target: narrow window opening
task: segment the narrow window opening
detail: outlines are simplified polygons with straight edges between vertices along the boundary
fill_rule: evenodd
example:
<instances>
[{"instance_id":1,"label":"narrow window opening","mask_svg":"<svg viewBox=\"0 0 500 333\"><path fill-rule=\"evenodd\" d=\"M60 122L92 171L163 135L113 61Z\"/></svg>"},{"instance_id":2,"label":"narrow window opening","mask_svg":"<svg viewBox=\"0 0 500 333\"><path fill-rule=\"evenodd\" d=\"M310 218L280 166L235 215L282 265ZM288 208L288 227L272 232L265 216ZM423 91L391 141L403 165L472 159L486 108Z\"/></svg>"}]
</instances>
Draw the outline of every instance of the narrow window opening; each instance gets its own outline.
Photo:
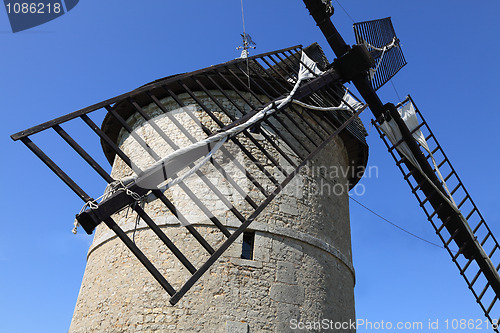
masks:
<instances>
[{"instance_id":1,"label":"narrow window opening","mask_svg":"<svg viewBox=\"0 0 500 333\"><path fill-rule=\"evenodd\" d=\"M253 260L254 252L254 248L255 232L244 232L243 235L242 252L241 257L242 259Z\"/></svg>"}]
</instances>

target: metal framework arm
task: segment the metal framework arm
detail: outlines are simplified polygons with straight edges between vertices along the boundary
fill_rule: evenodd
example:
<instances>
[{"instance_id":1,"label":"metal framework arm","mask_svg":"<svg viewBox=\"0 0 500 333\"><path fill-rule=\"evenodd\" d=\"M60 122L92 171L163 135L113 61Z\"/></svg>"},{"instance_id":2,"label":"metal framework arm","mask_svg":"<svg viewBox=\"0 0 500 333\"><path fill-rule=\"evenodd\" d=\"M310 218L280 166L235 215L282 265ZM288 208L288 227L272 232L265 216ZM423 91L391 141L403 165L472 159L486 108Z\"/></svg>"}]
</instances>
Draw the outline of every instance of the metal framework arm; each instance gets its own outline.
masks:
<instances>
[{"instance_id":1,"label":"metal framework arm","mask_svg":"<svg viewBox=\"0 0 500 333\"><path fill-rule=\"evenodd\" d=\"M368 73L357 66L351 59L356 56L355 48L347 45L329 18L333 13L330 1L318 0L303 0L310 13L323 33L330 46L338 58L334 63L339 72L344 75L344 81L351 81L368 104L376 120L380 124L393 118L401 132L403 139L390 149L394 149L399 143L404 142L408 145L418 164L418 168L407 159L403 157L397 161L399 167L404 164L409 171L404 177L408 181L412 177L418 185L411 189L414 193L418 190L424 193L425 200L419 203L427 214L424 204L428 202L435 211L428 217L436 216L442 221L442 225L436 230L439 236L442 229L446 229L451 236L448 241L442 241L447 249L453 240L458 246L458 252L451 254L455 263L460 254L469 260L465 268L459 266L461 274L465 277L464 272L473 260L479 267L479 272L470 284L466 277L469 288L473 290L474 295L490 320L490 312L496 301L500 296L500 277L497 269L492 263L489 255L485 252L483 245L490 235L480 243L475 234L476 229L472 230L467 220L453 203L445 198L450 198L438 178L435 171L422 152L419 146L394 105L389 103L384 105L370 84ZM477 296L472 287L477 278L482 273L486 277L487 283L481 294ZM483 307L481 299L485 293L491 286L496 296L488 308ZM495 246L492 252L499 246Z\"/></svg>"}]
</instances>

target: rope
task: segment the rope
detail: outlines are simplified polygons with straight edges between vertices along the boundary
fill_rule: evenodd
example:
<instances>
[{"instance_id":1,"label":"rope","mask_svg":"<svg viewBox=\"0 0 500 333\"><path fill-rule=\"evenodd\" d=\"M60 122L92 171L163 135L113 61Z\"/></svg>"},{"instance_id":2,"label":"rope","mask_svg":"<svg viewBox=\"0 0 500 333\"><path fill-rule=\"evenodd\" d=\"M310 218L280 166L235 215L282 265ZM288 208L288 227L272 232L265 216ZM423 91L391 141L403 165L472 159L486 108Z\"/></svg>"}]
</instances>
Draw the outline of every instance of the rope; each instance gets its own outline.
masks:
<instances>
[{"instance_id":1,"label":"rope","mask_svg":"<svg viewBox=\"0 0 500 333\"><path fill-rule=\"evenodd\" d=\"M282 108L291 101L293 96L296 92L302 80L301 78L298 79L294 87L288 96L271 104L259 111L247 121L241 124L197 142L183 148L177 150L168 155L164 158L156 162L150 167L143 172L143 174L147 174L151 171L162 166L164 164L188 152L208 145L212 143L221 141L236 135L255 124L267 116ZM278 106L275 106L277 102Z\"/></svg>"},{"instance_id":2,"label":"rope","mask_svg":"<svg viewBox=\"0 0 500 333\"><path fill-rule=\"evenodd\" d=\"M75 217L74 224L73 223L74 227L72 230L72 233L76 235L77 233L77 229L80 225L77 219Z\"/></svg>"},{"instance_id":3,"label":"rope","mask_svg":"<svg viewBox=\"0 0 500 333\"><path fill-rule=\"evenodd\" d=\"M326 13L331 16L334 12L334 9L332 5L331 0L322 0L322 3L325 5Z\"/></svg>"},{"instance_id":4,"label":"rope","mask_svg":"<svg viewBox=\"0 0 500 333\"><path fill-rule=\"evenodd\" d=\"M134 229L133 233L132 238L133 243L135 244L135 237L138 225L139 225L140 221L140 216L138 212L137 214ZM134 202L133 205L139 205L139 207L144 208L145 200L139 200L141 201Z\"/></svg>"},{"instance_id":5,"label":"rope","mask_svg":"<svg viewBox=\"0 0 500 333\"><path fill-rule=\"evenodd\" d=\"M92 209L97 209L98 207L96 200L90 200L86 202L81 209L78 215L85 211L87 207L90 207ZM77 233L77 229L80 225L77 219L75 217L74 224L73 222L74 228L72 229L72 233L76 235Z\"/></svg>"},{"instance_id":6,"label":"rope","mask_svg":"<svg viewBox=\"0 0 500 333\"><path fill-rule=\"evenodd\" d=\"M103 195L94 200L90 200L85 203L81 209L78 215L84 212L88 207L91 209L98 209L98 201L101 202L107 199L117 192L121 191L125 191L125 193L133 198L136 202L141 200L142 198L141 196L127 187L135 178L130 177L126 177L126 178L118 180L108 184L105 191ZM74 227L71 232L76 235L77 233L77 229L80 225L77 219L75 217L74 223Z\"/></svg>"},{"instance_id":7,"label":"rope","mask_svg":"<svg viewBox=\"0 0 500 333\"><path fill-rule=\"evenodd\" d=\"M411 232L392 222L374 211L355 199L351 196L349 196L350 199L376 216L395 227L408 234L418 239L434 246L438 247L442 249L446 249L444 247L440 245L427 240Z\"/></svg>"},{"instance_id":8,"label":"rope","mask_svg":"<svg viewBox=\"0 0 500 333\"><path fill-rule=\"evenodd\" d=\"M239 133L252 126L266 117L281 109L286 105L291 102L301 105L307 108L324 111L329 111L348 110L344 107L322 108L306 104L296 100L292 100L294 95L298 89L301 83L304 79L299 77L291 92L284 98L279 100L274 103L270 104L258 112L248 120L241 124L207 138L199 141L188 146L177 150L168 155L164 158L156 162L142 173L147 175L151 171L188 152L208 145L212 143L217 142L215 146L204 158L200 163L184 175L172 181L166 186L165 190L181 182L194 173L218 150L227 139L238 134Z\"/></svg>"},{"instance_id":9,"label":"rope","mask_svg":"<svg viewBox=\"0 0 500 333\"><path fill-rule=\"evenodd\" d=\"M382 51L387 51L393 48L398 46L398 39L395 37L393 37L393 39L390 43L386 45L381 48L376 47L368 43L367 41L363 40L363 44L368 48L370 48L374 50L384 52Z\"/></svg>"},{"instance_id":10,"label":"rope","mask_svg":"<svg viewBox=\"0 0 500 333\"><path fill-rule=\"evenodd\" d=\"M337 3L345 13L351 20L354 23L355 22L353 18L352 17L342 5L338 0L335 0Z\"/></svg>"},{"instance_id":11,"label":"rope","mask_svg":"<svg viewBox=\"0 0 500 333\"><path fill-rule=\"evenodd\" d=\"M350 111L351 107L347 103L343 102L346 106L334 107L319 107L304 103L300 101L292 99L300 84L303 79L299 78L299 79L290 93L286 98L277 101L278 106L274 108L275 103L269 105L251 118L246 122L226 131L217 134L204 140L202 140L187 147L178 150L170 154L163 159L157 162L151 167L146 170L145 173L149 173L148 171L169 161L189 151L214 142L219 138L221 138L212 149L205 157L186 173L176 178L160 189L163 192L172 187L180 183L198 171L220 148L227 140L231 136L236 134L250 127L254 124L262 119L266 116L271 114L282 108L290 102L301 106L308 109L323 111ZM149 202L156 198L153 193L150 193L146 200ZM363 105L356 106L356 109Z\"/></svg>"},{"instance_id":12,"label":"rope","mask_svg":"<svg viewBox=\"0 0 500 333\"><path fill-rule=\"evenodd\" d=\"M382 53L377 65L376 65L375 69L370 69L370 80L372 80L381 64L383 59L386 52L387 51L395 47L398 47L398 39L394 36L392 42L386 45L381 48L376 47L368 43L367 41L363 40L363 44L368 48L370 48L377 51L381 51Z\"/></svg>"},{"instance_id":13,"label":"rope","mask_svg":"<svg viewBox=\"0 0 500 333\"><path fill-rule=\"evenodd\" d=\"M384 55L386 51L385 46L382 52L382 54L375 68L376 69L370 69L370 80L374 80L373 79L378 69L382 62Z\"/></svg>"},{"instance_id":14,"label":"rope","mask_svg":"<svg viewBox=\"0 0 500 333\"><path fill-rule=\"evenodd\" d=\"M320 107L308 104L305 103L298 100L292 100L292 103L296 104L300 106L311 110L324 111L351 111L351 108L347 107L347 106L331 107Z\"/></svg>"},{"instance_id":15,"label":"rope","mask_svg":"<svg viewBox=\"0 0 500 333\"><path fill-rule=\"evenodd\" d=\"M245 25L244 11L243 0L241 0L241 12L242 16L243 34L244 45L243 48L243 52L246 52L245 56L246 60L246 64L247 74L246 72L248 83L247 81L249 90L250 88L250 76L249 69L248 50L248 45L246 32Z\"/></svg>"},{"instance_id":16,"label":"rope","mask_svg":"<svg viewBox=\"0 0 500 333\"><path fill-rule=\"evenodd\" d=\"M243 30L244 35L245 33L245 24L244 11L243 0L241 0L241 8L242 18Z\"/></svg>"},{"instance_id":17,"label":"rope","mask_svg":"<svg viewBox=\"0 0 500 333\"><path fill-rule=\"evenodd\" d=\"M392 78L391 77L390 81L394 90L395 93L399 101L400 103L401 101L401 99L399 94L394 83Z\"/></svg>"},{"instance_id":18,"label":"rope","mask_svg":"<svg viewBox=\"0 0 500 333\"><path fill-rule=\"evenodd\" d=\"M130 196L136 201L137 201L141 200L141 196L137 194L138 193L132 191L128 188L125 185L122 180L119 180L119 182L122 187L117 190L117 192L123 190L124 190L126 194Z\"/></svg>"}]
</instances>

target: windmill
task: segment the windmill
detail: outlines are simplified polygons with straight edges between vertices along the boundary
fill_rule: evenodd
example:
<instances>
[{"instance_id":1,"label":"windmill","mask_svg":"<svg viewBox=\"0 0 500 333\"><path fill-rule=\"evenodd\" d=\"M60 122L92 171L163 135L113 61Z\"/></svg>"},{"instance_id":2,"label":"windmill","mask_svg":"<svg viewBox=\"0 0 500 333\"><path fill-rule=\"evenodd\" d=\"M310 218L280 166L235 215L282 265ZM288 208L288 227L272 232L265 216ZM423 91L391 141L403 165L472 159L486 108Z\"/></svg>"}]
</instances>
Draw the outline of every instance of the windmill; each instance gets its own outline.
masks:
<instances>
[{"instance_id":1,"label":"windmill","mask_svg":"<svg viewBox=\"0 0 500 333\"><path fill-rule=\"evenodd\" d=\"M90 207L87 211L85 211L81 214L79 219L82 224L87 230L87 231L91 231L94 226L93 224L98 223L92 215L93 214L92 210L95 210L95 214L101 214L103 210L107 210L109 206L111 210L123 208L124 207L117 207L115 208L111 207L113 200L112 198L118 198L120 195L119 199L113 201L119 201L126 204L132 203L136 201L133 194L141 195L142 194L139 189L129 185L132 184L125 181L124 180L123 184L117 184L113 185L115 188L116 192L112 193L113 197L107 198L108 202L108 207L106 207L105 202L100 203L96 202L96 203L89 197L84 195L84 193L78 190L78 187L73 184L71 180L65 177L63 173L59 170L57 166L55 165L48 159L44 156L43 152L39 151L35 145L29 140L29 136L33 134L37 130L43 130L43 128L39 128L35 130L29 131L21 135L14 138L21 140L40 157L59 175L70 185L73 190L79 194L79 196L83 198L86 203L89 203ZM340 76L340 80L346 81L351 78L354 83L359 82L358 85L360 85L361 89L358 87L360 91L367 90L361 94L368 96L363 96L368 102L368 98L373 101L368 103L373 112L374 107L376 110L376 98L371 93L370 95L371 91L368 87L367 89L368 85L372 89L376 89L377 85L374 85L374 80L377 81L377 73L381 77L382 82L384 81L383 74L389 73L389 75L395 75L392 71L383 70L384 66L380 65L378 68L377 67L377 62L370 63L366 61L364 67L360 68L360 70L365 71L369 71L369 68L375 69L376 67L377 70L371 81L362 80L356 77L356 73L348 70L355 64L359 63L358 60L363 60L363 55L362 48L357 48L357 50L352 53L348 55L350 56L341 57L347 54L347 52L341 53L344 51L339 51L340 55L337 64L339 71L343 73ZM454 245L452 244L457 243L458 248L458 252L454 253L454 255L458 254L459 255L464 254L470 258L477 255L473 253L473 249L470 249L470 245L471 243L467 244L467 240L461 237L466 238L467 235L463 236L458 231L457 233L452 229L452 235L456 233L455 238L460 241L456 242L453 238L449 243L446 239L445 243L449 246ZM131 96L122 96L122 97L101 105L102 106L109 111L112 116L114 111L112 108L121 106L125 109L127 107L119 104L124 102L129 103L129 101L132 107L136 107L134 104L134 100L135 96L132 98L128 98ZM71 138L66 135L64 131L60 130L59 124L52 124L46 126L42 126L48 129L49 127L54 128L58 134L62 137L76 150L78 150L78 146L71 140ZM382 52L374 49L376 48L380 48L384 49L384 46L391 44L389 43L377 44L365 37L367 43L374 46L373 50L375 51L372 55L377 60L376 56L375 52L379 53L379 59L382 58L382 60L387 61L388 57L389 57L389 53L388 53L382 57ZM79 117L88 125L94 130L99 133L98 127L90 121L85 117L85 113L81 112L80 114L74 114L69 117L67 117L60 123L70 120L71 117L75 118ZM150 96L155 96L155 91L152 90L159 88L161 85L152 84L151 86L145 87L140 91L135 92L138 93L143 93L150 98L152 99L154 98ZM376 116L378 121L383 119L378 117L384 115L385 119L394 119L397 124L398 115L394 113L387 114L388 110L382 109L380 109ZM85 158L86 155L84 151L80 150L81 155L83 155L84 159L88 162L105 178L107 173L100 169L98 165L97 165L91 160L87 157ZM315 89L319 89L315 93L321 94L321 88L318 88L318 82L322 80L318 80L316 81L312 81L307 85L303 85L303 89L307 91L306 87L308 88L312 86ZM324 93L326 95L321 97L326 98L325 96L332 95L333 97L337 96L337 100L334 99L330 104L340 104L340 100L342 96L342 94L338 92L335 96L333 93L329 91ZM204 150L197 155L191 158L196 162L196 158L200 156L206 156L213 151L214 147L209 147ZM408 165L408 171L403 171L407 174L413 170L409 164L405 164L405 161L399 162L400 157L396 157L398 158L398 165L402 166L403 165ZM107 144L103 144L104 148L108 150L108 154L113 154L113 152L109 152L109 150L116 150L109 142ZM397 149L391 149L393 145L396 145L401 139L397 140L399 141L393 142L387 141L387 142L392 153L398 151ZM425 184L419 184L426 179L421 179L420 183L412 186L417 187L417 190L421 188L425 190ZM280 73L280 67L287 67L282 63L278 64L280 65L276 64L276 67L272 69L276 70L276 72ZM447 226L454 228L458 225L455 225L452 220L451 224L447 224L443 230L451 230ZM351 58L348 57L354 55L357 51L359 53L355 56L361 57L353 63ZM339 40L332 39L331 42L338 46L338 45L342 46ZM328 74L323 74L317 75L323 79L328 79ZM185 82L186 88L184 92L189 94L190 86ZM297 95L293 96L300 100L300 94L304 90L299 90ZM316 13L323 9L319 8L311 8ZM140 205L138 205L133 208L137 211L141 211ZM424 198L420 200L427 202L431 202L431 199ZM427 129L426 123L420 123L424 125L419 129ZM405 104L411 103L415 104L410 98ZM168 285L163 282L163 285L168 292ZM320 24L320 28L324 29L328 29L328 26L321 26ZM92 208L92 204L97 204L98 208ZM259 111L255 112L251 111L250 114L253 116ZM228 85L235 83L230 81L225 83ZM231 75L230 71L229 69L225 75ZM101 136L102 140L106 142L105 136ZM411 172L411 176L418 174L416 172ZM110 224L113 228L117 228L109 221L109 226ZM432 213L428 214L432 217L436 217L436 213L432 216ZM439 185L434 181L433 182L439 189ZM176 167L170 170L170 172L175 171ZM112 183L116 180L107 179ZM392 52L399 50L397 48L394 48ZM161 277L155 276L159 279L161 284ZM284 58L285 64L288 58ZM295 63L296 64L301 61L296 60ZM267 105L273 105L270 101ZM482 295L478 292L478 298ZM453 259L459 259L461 256L457 256L458 257ZM452 188L448 189L454 193ZM313 6L312 1L309 7ZM370 28L370 24L366 24L369 28ZM335 78L331 80L337 82ZM115 151L115 154L119 154L119 152ZM187 162L192 162L189 158ZM129 243L129 244L133 249L133 245ZM103 216L107 215L104 211ZM488 237L492 237L491 235L487 234ZM257 73L257 64L255 70ZM407 144L410 145L410 151L412 146L408 143ZM444 195L447 196L446 192L445 190ZM202 85L207 83L201 82ZM361 34L359 38L363 38ZM434 151L433 147L430 151ZM394 156L398 156L399 152ZM411 177L407 177L405 178L411 179ZM147 218L143 219L147 222ZM330 7L325 8L330 10ZM295 69L296 73L299 70ZM152 230L155 227L151 226ZM148 266L147 261L145 266ZM298 59L297 55L294 57ZM416 112L419 114L417 108ZM125 124L123 124L124 129L125 128ZM439 211L437 214L439 218ZM484 223L481 222L482 227ZM437 229L441 228L439 225ZM492 249L494 250L497 248L495 247ZM118 117L115 118L119 121ZM444 178L448 181L447 177ZM325 19L322 16L321 19ZM233 79L237 81L237 78ZM258 84L258 79L256 79L256 80ZM274 99L280 99L278 97ZM340 122L343 124L346 122ZM332 135L336 133L332 132ZM438 182L440 183L438 176ZM445 208L441 208L442 211ZM440 165L439 161L437 164ZM428 177L432 180L433 178ZM274 66L269 66L270 68ZM123 239L127 242L125 238ZM488 308L488 305L485 306ZM323 12L327 12L326 10ZM367 49L369 50L369 46ZM316 96L310 97L312 98ZM391 112L392 109L389 110ZM472 285L472 278L471 283ZM382 62L379 63L382 64ZM190 80L192 79L188 78ZM112 105L107 104L113 104ZM373 103L373 108L372 106ZM404 132L403 135L404 137ZM408 135L407 138L408 140ZM161 169L156 169L159 170ZM459 204L461 203L456 203ZM99 215L98 218L99 220ZM476 262L471 262L474 263ZM154 274L154 269L153 272Z\"/></svg>"}]
</instances>

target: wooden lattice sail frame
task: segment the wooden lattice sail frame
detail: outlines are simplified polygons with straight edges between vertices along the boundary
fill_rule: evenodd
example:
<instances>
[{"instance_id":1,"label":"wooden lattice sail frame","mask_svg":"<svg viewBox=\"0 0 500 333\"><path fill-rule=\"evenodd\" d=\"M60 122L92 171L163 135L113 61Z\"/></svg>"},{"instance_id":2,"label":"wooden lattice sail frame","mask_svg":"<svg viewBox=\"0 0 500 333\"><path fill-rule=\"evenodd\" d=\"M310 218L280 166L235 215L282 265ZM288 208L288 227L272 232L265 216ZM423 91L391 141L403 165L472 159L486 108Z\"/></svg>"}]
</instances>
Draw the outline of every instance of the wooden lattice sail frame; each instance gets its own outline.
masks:
<instances>
[{"instance_id":1,"label":"wooden lattice sail frame","mask_svg":"<svg viewBox=\"0 0 500 333\"><path fill-rule=\"evenodd\" d=\"M195 174L239 222L240 226L233 231L225 226L188 185L182 183L178 185L188 196L194 207L198 207L217 228L226 240L216 248L198 232L184 212L161 190L144 188L135 183L126 183L112 177L109 167L97 162L63 127L75 123L93 130L95 143L100 141L107 160L113 165L118 160L131 171L141 170L129 152L124 151L119 144L121 133L125 133L154 160L158 161L162 157L135 132L130 120L134 115L151 125L151 129L174 150L179 148L145 109L152 103L168 117L170 111L162 102L166 97L175 102L179 108L187 107L179 95L189 96L203 115L209 117L215 127L209 128L199 119L194 119L207 137L236 126L267 106L272 105L289 94L298 79L300 66L309 67L301 61L302 46L289 48L243 59L239 59L204 69L155 81L131 92L80 110L13 135L12 139L22 141L84 201L85 208L76 219L90 235L98 224L104 222L135 255L171 297L170 303L175 304L216 261L310 160L338 135L348 148L349 188L355 185L362 173L355 171L366 166L367 156L366 133L358 117L363 108L331 112L309 110L304 113L302 108L291 104L264 119L254 126L228 139L252 162L251 167L240 166L251 187L243 190L221 166L222 162L216 157L210 159L210 163L250 207L251 211L242 211L206 177L203 168ZM189 272L184 284L175 287L159 270L115 221L112 215L130 206ZM84 190L90 178L87 174L84 181L75 180L31 140L39 133L54 130L80 157L80 163L86 163L115 190L99 200L102 193L91 195ZM324 72L300 84L293 98L315 107L334 107L342 104L345 91L338 71L330 67L318 44L314 44L303 50ZM161 229L139 203L147 195L152 196L177 218L209 255L209 260L197 267ZM189 136L189 131L173 117L169 118L193 143L197 140ZM90 117L100 112L104 121L99 127ZM223 145L220 158L233 157ZM265 165L270 165L280 171L279 177L270 172ZM238 110L236 114L223 105L228 102ZM216 107L209 107L200 93ZM286 149L276 143L277 139L284 143ZM268 152L273 149L279 160ZM260 126L269 130L260 130Z\"/></svg>"}]
</instances>

